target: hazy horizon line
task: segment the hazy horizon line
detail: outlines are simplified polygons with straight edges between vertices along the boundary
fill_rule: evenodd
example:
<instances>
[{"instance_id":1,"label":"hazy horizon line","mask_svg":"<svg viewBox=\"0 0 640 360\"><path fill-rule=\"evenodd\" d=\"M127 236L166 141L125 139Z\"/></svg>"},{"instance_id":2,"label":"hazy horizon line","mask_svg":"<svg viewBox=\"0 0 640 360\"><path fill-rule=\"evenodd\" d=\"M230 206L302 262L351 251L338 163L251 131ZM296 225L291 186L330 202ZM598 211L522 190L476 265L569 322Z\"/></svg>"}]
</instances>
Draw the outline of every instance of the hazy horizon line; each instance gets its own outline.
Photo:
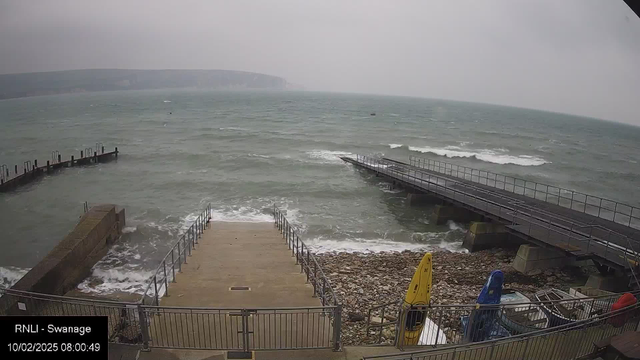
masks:
<instances>
[{"instance_id":1,"label":"hazy horizon line","mask_svg":"<svg viewBox=\"0 0 640 360\"><path fill-rule=\"evenodd\" d=\"M600 118L588 115L565 112L557 110L538 108L534 108L510 104L482 102L469 100L450 98L430 97L415 95L407 95L383 93L373 93L353 91L345 91L314 89L307 89L304 84L298 84L290 82L286 77L253 71L242 70L205 68L155 68L151 69L107 67L109 68L82 68L58 70L11 73L0 73L0 76L9 75L48 73L79 71L104 70L152 71L224 71L266 75L284 79L288 84L304 86L304 90L295 89L287 91L311 92L341 94L350 94L371 95L389 97L394 97L448 101L473 104L497 106L517 109L530 110L583 118L625 125L629 125L635 128L640 127L640 124L630 123L618 120ZM42 95L23 97L21 98L63 95L74 95L72 94L52 94L50 95ZM129 90L120 90L123 91L138 91L153 90L155 89L133 89ZM158 88L154 90L166 89L190 89L188 88ZM92 92L110 92L114 90L106 90L104 91L89 91ZM0 101L7 100L14 100L13 99L1 99ZM258 91L261 89L249 89Z\"/></svg>"}]
</instances>

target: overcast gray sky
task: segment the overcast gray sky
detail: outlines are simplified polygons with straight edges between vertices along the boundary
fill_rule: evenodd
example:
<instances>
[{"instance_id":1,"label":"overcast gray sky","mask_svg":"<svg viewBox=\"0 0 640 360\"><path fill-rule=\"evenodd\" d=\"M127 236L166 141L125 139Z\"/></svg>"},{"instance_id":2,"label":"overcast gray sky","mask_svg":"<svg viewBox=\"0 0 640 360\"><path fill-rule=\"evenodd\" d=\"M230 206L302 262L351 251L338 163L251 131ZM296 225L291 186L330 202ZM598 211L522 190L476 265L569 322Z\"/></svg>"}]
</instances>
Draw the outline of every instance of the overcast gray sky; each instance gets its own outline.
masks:
<instances>
[{"instance_id":1,"label":"overcast gray sky","mask_svg":"<svg viewBox=\"0 0 640 360\"><path fill-rule=\"evenodd\" d=\"M228 69L260 72L284 77L311 90L372 93L441 98L527 107L584 115L636 124L640 122L640 20L622 0L458 0L418 1L284 0L227 1L103 0L0 0L0 73L12 73L86 68L193 69Z\"/></svg>"}]
</instances>

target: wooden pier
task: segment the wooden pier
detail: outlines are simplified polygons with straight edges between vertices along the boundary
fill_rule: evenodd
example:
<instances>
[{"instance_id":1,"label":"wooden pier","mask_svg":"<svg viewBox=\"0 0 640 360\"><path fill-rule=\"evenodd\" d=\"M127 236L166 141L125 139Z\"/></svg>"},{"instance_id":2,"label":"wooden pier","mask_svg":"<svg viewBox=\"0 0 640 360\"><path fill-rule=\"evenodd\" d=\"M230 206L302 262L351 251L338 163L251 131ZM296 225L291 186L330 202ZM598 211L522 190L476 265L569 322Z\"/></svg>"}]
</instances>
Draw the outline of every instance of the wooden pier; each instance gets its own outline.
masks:
<instances>
[{"instance_id":1,"label":"wooden pier","mask_svg":"<svg viewBox=\"0 0 640 360\"><path fill-rule=\"evenodd\" d=\"M5 192L16 189L20 186L28 184L43 176L65 168L90 165L107 162L113 159L117 159L119 151L117 147L112 152L105 152L104 146L97 144L95 151L91 148L85 148L85 150L81 151L77 159L73 154L69 160L63 161L62 156L58 151L52 151L51 160L47 160L46 163L39 166L37 159L32 162L30 160L24 162L22 168L19 169L18 165L15 165L11 168L4 164L0 166L0 192Z\"/></svg>"}]
</instances>

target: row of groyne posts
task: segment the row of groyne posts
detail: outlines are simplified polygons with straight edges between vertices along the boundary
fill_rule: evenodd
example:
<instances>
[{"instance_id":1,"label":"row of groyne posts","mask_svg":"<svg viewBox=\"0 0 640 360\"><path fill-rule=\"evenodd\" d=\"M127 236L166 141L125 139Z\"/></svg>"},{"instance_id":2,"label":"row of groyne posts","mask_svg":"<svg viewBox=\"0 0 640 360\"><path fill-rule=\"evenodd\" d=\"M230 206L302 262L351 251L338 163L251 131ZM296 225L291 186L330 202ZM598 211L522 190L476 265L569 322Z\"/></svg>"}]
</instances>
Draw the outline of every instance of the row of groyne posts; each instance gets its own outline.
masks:
<instances>
[{"instance_id":1,"label":"row of groyne posts","mask_svg":"<svg viewBox=\"0 0 640 360\"><path fill-rule=\"evenodd\" d=\"M12 168L4 164L0 164L0 192L7 191L21 185L25 185L46 174L49 174L56 170L63 168L88 165L107 161L118 156L118 149L116 146L114 151L106 152L103 144L99 142L95 144L95 148L91 147L87 147L80 151L80 157L75 159L75 155L71 155L69 160L63 161L61 153L56 150L51 152L51 160L46 160L46 165L38 166L38 160L36 159L32 162L29 160L23 162L22 169L16 164Z\"/></svg>"}]
</instances>

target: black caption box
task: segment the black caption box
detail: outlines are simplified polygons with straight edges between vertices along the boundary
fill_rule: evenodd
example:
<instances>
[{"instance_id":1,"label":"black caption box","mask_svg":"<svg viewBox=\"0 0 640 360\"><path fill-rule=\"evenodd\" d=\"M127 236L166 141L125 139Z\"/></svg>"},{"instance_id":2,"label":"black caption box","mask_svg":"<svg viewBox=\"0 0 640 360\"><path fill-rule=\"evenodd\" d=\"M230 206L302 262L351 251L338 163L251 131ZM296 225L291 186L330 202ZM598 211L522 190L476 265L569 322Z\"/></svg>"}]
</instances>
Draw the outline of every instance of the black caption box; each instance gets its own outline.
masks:
<instances>
[{"instance_id":1,"label":"black caption box","mask_svg":"<svg viewBox=\"0 0 640 360\"><path fill-rule=\"evenodd\" d=\"M70 359L108 360L108 318L104 316L0 316L0 359L51 359L55 358Z\"/></svg>"}]
</instances>

